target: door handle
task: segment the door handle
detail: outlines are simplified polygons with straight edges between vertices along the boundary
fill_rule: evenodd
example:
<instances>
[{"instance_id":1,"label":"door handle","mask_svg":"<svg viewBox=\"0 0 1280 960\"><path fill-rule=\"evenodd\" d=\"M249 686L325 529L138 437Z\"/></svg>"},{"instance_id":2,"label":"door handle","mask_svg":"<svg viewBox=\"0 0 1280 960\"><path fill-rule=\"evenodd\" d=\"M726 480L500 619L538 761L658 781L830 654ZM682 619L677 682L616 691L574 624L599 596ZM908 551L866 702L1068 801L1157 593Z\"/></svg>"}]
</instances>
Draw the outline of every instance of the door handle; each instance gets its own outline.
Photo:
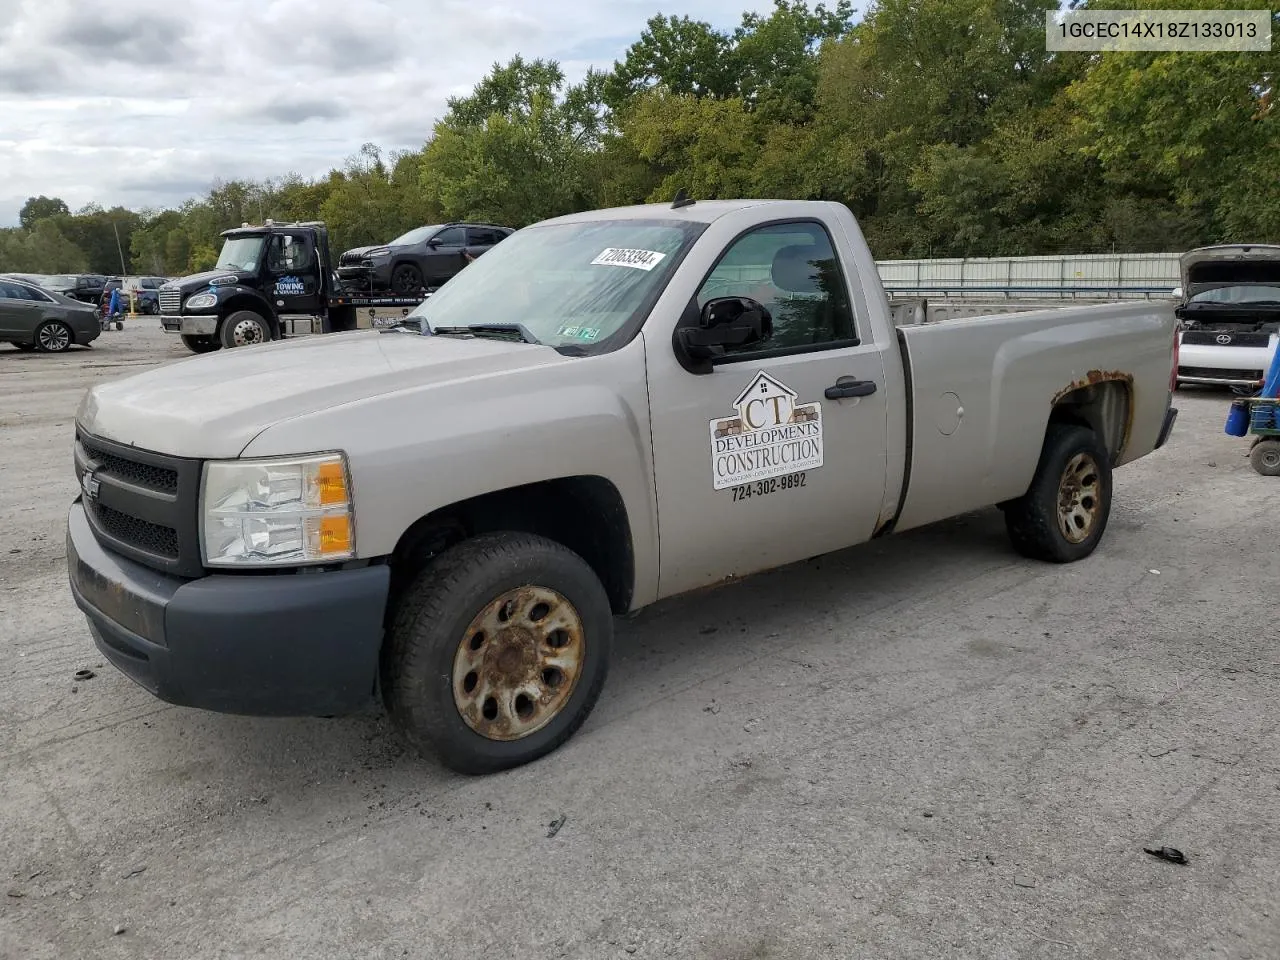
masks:
<instances>
[{"instance_id":1,"label":"door handle","mask_svg":"<svg viewBox=\"0 0 1280 960\"><path fill-rule=\"evenodd\" d=\"M853 377L845 376L838 379L835 385L826 388L824 396L828 399L837 399L862 397L874 394L877 389L877 385L874 381L866 380L859 380Z\"/></svg>"}]
</instances>

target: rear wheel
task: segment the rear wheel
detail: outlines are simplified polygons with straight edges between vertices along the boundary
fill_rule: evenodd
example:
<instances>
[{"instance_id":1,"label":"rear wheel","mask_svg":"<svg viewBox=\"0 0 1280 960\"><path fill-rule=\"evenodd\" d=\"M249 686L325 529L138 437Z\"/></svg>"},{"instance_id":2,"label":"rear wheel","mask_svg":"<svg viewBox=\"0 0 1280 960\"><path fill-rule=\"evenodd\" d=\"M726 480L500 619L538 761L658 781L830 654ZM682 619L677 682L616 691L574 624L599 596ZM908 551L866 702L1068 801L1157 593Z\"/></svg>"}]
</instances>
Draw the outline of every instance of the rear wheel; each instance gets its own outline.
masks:
<instances>
[{"instance_id":1,"label":"rear wheel","mask_svg":"<svg viewBox=\"0 0 1280 960\"><path fill-rule=\"evenodd\" d=\"M35 335L35 347L42 352L53 352L58 353L68 351L74 339L72 332L68 326L60 321L47 321L38 328Z\"/></svg>"},{"instance_id":2,"label":"rear wheel","mask_svg":"<svg viewBox=\"0 0 1280 960\"><path fill-rule=\"evenodd\" d=\"M191 352L199 354L208 353L220 349L222 345L218 339L211 336L181 335L182 342Z\"/></svg>"},{"instance_id":3,"label":"rear wheel","mask_svg":"<svg viewBox=\"0 0 1280 960\"><path fill-rule=\"evenodd\" d=\"M1024 556L1048 562L1064 563L1082 559L1093 552L1104 533L1109 517L1112 493L1112 478L1109 457L1094 432L1086 427L1063 424L1050 424L1035 475L1027 494L1003 505L1008 535L1015 549Z\"/></svg>"},{"instance_id":4,"label":"rear wheel","mask_svg":"<svg viewBox=\"0 0 1280 960\"><path fill-rule=\"evenodd\" d=\"M1280 476L1280 440L1274 439L1264 439L1254 445L1250 453L1251 462L1257 473L1266 476Z\"/></svg>"},{"instance_id":5,"label":"rear wheel","mask_svg":"<svg viewBox=\"0 0 1280 960\"><path fill-rule=\"evenodd\" d=\"M269 342L272 338L268 322L262 315L250 310L242 310L231 313L222 323L220 329L221 346L228 348L253 345Z\"/></svg>"},{"instance_id":6,"label":"rear wheel","mask_svg":"<svg viewBox=\"0 0 1280 960\"><path fill-rule=\"evenodd\" d=\"M418 268L411 264L405 263L399 265L394 269L391 280L391 287L394 292L404 294L415 294L421 289L423 284L422 275Z\"/></svg>"},{"instance_id":7,"label":"rear wheel","mask_svg":"<svg viewBox=\"0 0 1280 960\"><path fill-rule=\"evenodd\" d=\"M523 533L496 533L466 541L436 556L418 575L400 600L382 657L382 693L390 715L414 746L434 752L450 769L479 775L521 765L547 754L569 739L589 715L602 689L607 672L613 628L611 607L600 580L582 558L554 541Z\"/></svg>"}]
</instances>

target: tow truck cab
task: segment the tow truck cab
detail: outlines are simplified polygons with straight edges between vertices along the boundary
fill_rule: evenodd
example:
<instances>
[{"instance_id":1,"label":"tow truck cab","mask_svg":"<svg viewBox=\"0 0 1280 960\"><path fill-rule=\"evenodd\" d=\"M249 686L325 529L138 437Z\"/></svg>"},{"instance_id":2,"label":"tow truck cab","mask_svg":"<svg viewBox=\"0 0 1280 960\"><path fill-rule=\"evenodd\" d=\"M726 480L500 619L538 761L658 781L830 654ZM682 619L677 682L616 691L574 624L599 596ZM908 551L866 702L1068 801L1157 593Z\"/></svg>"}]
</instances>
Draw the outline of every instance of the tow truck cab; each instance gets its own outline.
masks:
<instances>
[{"instance_id":1,"label":"tow truck cab","mask_svg":"<svg viewBox=\"0 0 1280 960\"><path fill-rule=\"evenodd\" d=\"M244 225L222 232L223 243L215 269L175 280L162 286L159 292L161 320L164 331L180 335L189 349L198 353L277 340L292 334L341 332L376 324L376 313L381 309L404 315L424 297L374 297L348 294L333 268L327 228L321 221L279 223L269 220L263 226ZM360 323L358 307L368 307L370 323Z\"/></svg>"}]
</instances>

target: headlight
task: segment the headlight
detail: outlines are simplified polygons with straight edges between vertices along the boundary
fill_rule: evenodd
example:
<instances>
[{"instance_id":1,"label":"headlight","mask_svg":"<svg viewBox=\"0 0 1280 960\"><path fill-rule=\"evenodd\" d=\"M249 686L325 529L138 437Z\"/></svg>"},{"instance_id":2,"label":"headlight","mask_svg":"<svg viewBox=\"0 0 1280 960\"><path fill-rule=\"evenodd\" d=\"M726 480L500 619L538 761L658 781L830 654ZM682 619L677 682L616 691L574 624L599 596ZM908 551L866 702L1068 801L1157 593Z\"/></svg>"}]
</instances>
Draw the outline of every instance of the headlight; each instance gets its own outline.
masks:
<instances>
[{"instance_id":1,"label":"headlight","mask_svg":"<svg viewBox=\"0 0 1280 960\"><path fill-rule=\"evenodd\" d=\"M347 462L343 454L327 454L298 458L224 461L209 461L203 470L201 534L203 559L207 566L258 567L340 562L355 555L355 533Z\"/></svg>"},{"instance_id":2,"label":"headlight","mask_svg":"<svg viewBox=\"0 0 1280 960\"><path fill-rule=\"evenodd\" d=\"M206 309L216 306L217 302L217 296L210 292L196 294L185 301L185 308L190 309Z\"/></svg>"},{"instance_id":3,"label":"headlight","mask_svg":"<svg viewBox=\"0 0 1280 960\"><path fill-rule=\"evenodd\" d=\"M364 255L365 258L370 258L390 255L390 247L379 247L368 251Z\"/></svg>"}]
</instances>

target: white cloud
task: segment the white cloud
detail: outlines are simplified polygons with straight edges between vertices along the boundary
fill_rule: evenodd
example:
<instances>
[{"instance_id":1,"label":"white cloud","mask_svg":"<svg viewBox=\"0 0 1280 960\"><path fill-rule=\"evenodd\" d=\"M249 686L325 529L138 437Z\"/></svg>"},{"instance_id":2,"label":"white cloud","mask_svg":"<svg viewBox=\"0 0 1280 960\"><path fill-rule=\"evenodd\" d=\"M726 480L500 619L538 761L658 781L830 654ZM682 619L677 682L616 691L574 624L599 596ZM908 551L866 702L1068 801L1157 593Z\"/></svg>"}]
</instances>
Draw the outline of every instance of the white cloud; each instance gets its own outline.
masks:
<instances>
[{"instance_id":1,"label":"white cloud","mask_svg":"<svg viewBox=\"0 0 1280 960\"><path fill-rule=\"evenodd\" d=\"M518 54L559 60L572 81L592 65L607 66L635 40L662 0L534 0L484 3L471 0L115 0L110 5L82 0L0 0L0 205L0 225L16 223L18 209L29 195L61 196L74 209L90 202L134 207L175 205L222 177L320 176L370 140L390 149L420 147L450 96L466 92L495 64ZM771 0L682 0L679 13L731 28L745 9L769 10Z\"/></svg>"}]
</instances>

